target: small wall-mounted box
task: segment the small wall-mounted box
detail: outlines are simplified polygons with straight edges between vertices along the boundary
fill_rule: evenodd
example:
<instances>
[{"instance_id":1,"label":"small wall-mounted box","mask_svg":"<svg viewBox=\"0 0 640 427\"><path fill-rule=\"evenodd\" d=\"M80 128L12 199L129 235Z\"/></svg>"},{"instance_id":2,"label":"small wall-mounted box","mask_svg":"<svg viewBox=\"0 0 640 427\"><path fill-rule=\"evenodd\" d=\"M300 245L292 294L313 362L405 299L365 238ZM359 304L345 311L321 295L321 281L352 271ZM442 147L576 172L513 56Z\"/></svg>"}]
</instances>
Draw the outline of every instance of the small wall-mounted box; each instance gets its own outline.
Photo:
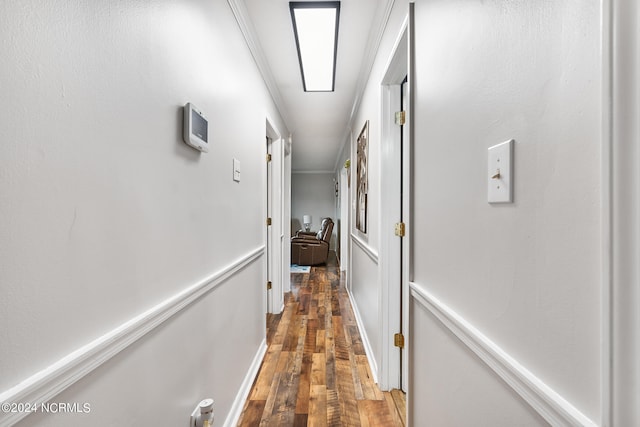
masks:
<instances>
[{"instance_id":1,"label":"small wall-mounted box","mask_svg":"<svg viewBox=\"0 0 640 427\"><path fill-rule=\"evenodd\" d=\"M185 143L202 152L208 152L208 122L204 114L191 103L187 103L184 108L183 138Z\"/></svg>"}]
</instances>

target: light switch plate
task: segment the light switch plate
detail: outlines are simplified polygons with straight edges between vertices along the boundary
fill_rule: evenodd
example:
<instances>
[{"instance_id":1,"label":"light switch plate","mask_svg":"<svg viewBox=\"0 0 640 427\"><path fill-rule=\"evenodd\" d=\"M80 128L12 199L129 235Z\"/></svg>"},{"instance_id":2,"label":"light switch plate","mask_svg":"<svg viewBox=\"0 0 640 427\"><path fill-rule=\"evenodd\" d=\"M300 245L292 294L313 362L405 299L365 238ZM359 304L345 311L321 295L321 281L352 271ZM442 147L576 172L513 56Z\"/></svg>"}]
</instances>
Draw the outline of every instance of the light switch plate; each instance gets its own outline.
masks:
<instances>
[{"instance_id":1,"label":"light switch plate","mask_svg":"<svg viewBox=\"0 0 640 427\"><path fill-rule=\"evenodd\" d=\"M233 180L237 182L240 182L240 164L239 160L235 159L233 159Z\"/></svg>"},{"instance_id":2,"label":"light switch plate","mask_svg":"<svg viewBox=\"0 0 640 427\"><path fill-rule=\"evenodd\" d=\"M487 173L488 193L488 203L513 203L513 150L514 140L512 139L488 148L488 169Z\"/></svg>"}]
</instances>

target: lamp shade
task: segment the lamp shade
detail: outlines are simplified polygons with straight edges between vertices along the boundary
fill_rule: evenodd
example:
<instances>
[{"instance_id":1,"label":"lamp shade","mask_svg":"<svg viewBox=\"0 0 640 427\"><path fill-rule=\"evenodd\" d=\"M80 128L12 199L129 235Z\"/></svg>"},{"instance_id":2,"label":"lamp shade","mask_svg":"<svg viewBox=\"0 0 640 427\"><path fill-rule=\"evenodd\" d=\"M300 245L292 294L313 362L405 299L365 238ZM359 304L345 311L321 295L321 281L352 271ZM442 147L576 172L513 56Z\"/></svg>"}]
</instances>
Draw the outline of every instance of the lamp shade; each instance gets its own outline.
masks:
<instances>
[{"instance_id":1,"label":"lamp shade","mask_svg":"<svg viewBox=\"0 0 640 427\"><path fill-rule=\"evenodd\" d=\"M311 215L303 215L303 224L311 224Z\"/></svg>"}]
</instances>

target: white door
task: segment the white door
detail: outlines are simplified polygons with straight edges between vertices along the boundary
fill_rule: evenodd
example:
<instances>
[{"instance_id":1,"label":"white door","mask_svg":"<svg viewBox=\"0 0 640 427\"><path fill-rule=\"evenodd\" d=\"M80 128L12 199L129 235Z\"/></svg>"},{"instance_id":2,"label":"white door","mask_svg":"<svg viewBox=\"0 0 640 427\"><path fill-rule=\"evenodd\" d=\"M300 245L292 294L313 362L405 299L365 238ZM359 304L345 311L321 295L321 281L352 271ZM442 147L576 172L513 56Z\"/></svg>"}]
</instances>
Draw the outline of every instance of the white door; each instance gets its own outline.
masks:
<instances>
[{"instance_id":1,"label":"white door","mask_svg":"<svg viewBox=\"0 0 640 427\"><path fill-rule=\"evenodd\" d=\"M342 168L340 176L340 267L342 271L347 270L349 259L348 260L349 249L350 233L349 210L350 203L349 200L348 169Z\"/></svg>"},{"instance_id":2,"label":"white door","mask_svg":"<svg viewBox=\"0 0 640 427\"><path fill-rule=\"evenodd\" d=\"M381 387L386 390L395 388L407 390L407 348L402 346L398 338L404 337L404 346L408 344L407 300L408 258L409 251L408 238L402 236L402 225L406 234L410 233L407 182L409 162L408 158L409 136L408 86L407 82L408 68L408 28L406 22L396 43L393 55L382 82L383 92L382 100L381 181L381 246L379 255L380 281L380 295L382 302L382 334L384 341L382 360L379 378ZM402 111L405 112L405 124L402 124Z\"/></svg>"},{"instance_id":3,"label":"white door","mask_svg":"<svg viewBox=\"0 0 640 427\"><path fill-rule=\"evenodd\" d=\"M266 211L267 217L265 223L267 228L266 235L266 258L267 296L267 310L269 313L273 313L273 291L272 287L273 281L273 268L272 264L273 252L273 248L272 248L274 240L272 222L273 224L273 171L271 159L272 153L272 141L268 136L266 139L266 159L267 164L266 173Z\"/></svg>"},{"instance_id":4,"label":"white door","mask_svg":"<svg viewBox=\"0 0 640 427\"><path fill-rule=\"evenodd\" d=\"M409 194L404 177L408 175L406 170L408 165L404 165L407 159L406 152L409 140L409 116L408 112L409 108L409 85L406 77L400 87L401 95L401 111L405 112L405 124L401 126L400 133L400 140L401 160L399 169L400 175L400 192L401 196L400 207L400 222L405 223L409 223L407 214L409 205ZM405 346L408 341L408 324L409 284L408 275L408 249L407 236L401 238L400 255L400 318L401 332L405 338ZM407 389L408 369L408 352L405 347L400 349L401 355L401 366L400 389L406 393Z\"/></svg>"}]
</instances>

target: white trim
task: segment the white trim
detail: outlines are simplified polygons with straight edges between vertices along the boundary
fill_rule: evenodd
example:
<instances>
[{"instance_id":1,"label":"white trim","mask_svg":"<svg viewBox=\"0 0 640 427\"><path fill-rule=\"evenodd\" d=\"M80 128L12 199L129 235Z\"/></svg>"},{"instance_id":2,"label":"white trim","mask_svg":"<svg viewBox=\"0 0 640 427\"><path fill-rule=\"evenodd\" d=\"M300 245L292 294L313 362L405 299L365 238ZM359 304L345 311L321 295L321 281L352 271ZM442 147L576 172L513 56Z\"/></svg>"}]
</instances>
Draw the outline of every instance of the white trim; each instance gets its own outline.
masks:
<instances>
[{"instance_id":1,"label":"white trim","mask_svg":"<svg viewBox=\"0 0 640 427\"><path fill-rule=\"evenodd\" d=\"M17 385L0 394L0 402L28 402L32 404L40 404L45 403L122 351L155 329L181 310L198 300L205 294L223 283L229 278L259 258L264 254L265 246L257 248L223 268L119 326L106 334L79 348L48 367L27 378ZM28 412L18 413L0 413L0 426L12 425L28 415Z\"/></svg>"},{"instance_id":2,"label":"white trim","mask_svg":"<svg viewBox=\"0 0 640 427\"><path fill-rule=\"evenodd\" d=\"M410 282L411 296L424 307L464 344L472 351L541 416L553 426L598 427L597 424L588 418L556 392L544 383L462 317L441 302L420 285Z\"/></svg>"},{"instance_id":3,"label":"white trim","mask_svg":"<svg viewBox=\"0 0 640 427\"><path fill-rule=\"evenodd\" d=\"M414 253L412 244L414 223L413 194L413 171L414 131L415 127L413 116L415 101L413 81L416 75L415 70L415 3L411 0L409 4L407 23L407 63L408 104L406 121L409 125L406 130L408 143L403 147L403 192L408 196L403 198L403 219L407 227L403 243L403 257L407 256L402 265L402 294L403 314L402 325L403 331L406 335L402 358L402 390L406 392L406 412L408 425L413 425L413 399L412 388L413 376L412 369L413 363L410 357L413 343L412 331L410 327L411 310L410 283L413 278Z\"/></svg>"},{"instance_id":4,"label":"white trim","mask_svg":"<svg viewBox=\"0 0 640 427\"><path fill-rule=\"evenodd\" d=\"M603 98L603 127L610 119L611 132L609 136L610 149L610 223L607 227L610 233L611 253L603 254L610 259L610 307L609 332L611 365L607 366L603 362L604 374L610 368L609 397L603 392L603 404L611 405L610 426L620 427L640 425L640 407L637 400L640 395L640 302L640 268L638 262L640 250L640 124L637 119L640 114L640 81L638 77L640 69L640 6L636 0L605 0L603 4L603 14L610 14L603 17L603 87L605 94ZM607 128L603 130L605 141ZM608 88L610 96L605 96Z\"/></svg>"},{"instance_id":5,"label":"white trim","mask_svg":"<svg viewBox=\"0 0 640 427\"><path fill-rule=\"evenodd\" d=\"M357 81L356 95L351 110L348 125L343 136L343 148L338 151L334 166L335 173L341 165L339 164L344 147L351 139L350 136L356 114L360 107L366 86L368 82L384 33L386 27L392 11L395 0L387 0L383 7L383 11L378 22L372 25L368 38L369 42L366 48L366 53L362 60L359 75Z\"/></svg>"},{"instance_id":6,"label":"white trim","mask_svg":"<svg viewBox=\"0 0 640 427\"><path fill-rule=\"evenodd\" d=\"M344 271L348 270L350 260L349 255L349 235L350 225L349 221L350 201L350 194L348 183L348 175L349 171L345 168L340 169L340 222L341 220L340 229L340 271Z\"/></svg>"},{"instance_id":7,"label":"white trim","mask_svg":"<svg viewBox=\"0 0 640 427\"><path fill-rule=\"evenodd\" d=\"M374 354L370 341L366 332L366 329L357 306L355 299L350 291L347 288L347 293L349 297L362 342L367 358L373 378L374 382L378 384L378 365L376 360Z\"/></svg>"},{"instance_id":8,"label":"white trim","mask_svg":"<svg viewBox=\"0 0 640 427\"><path fill-rule=\"evenodd\" d=\"M358 236L352 233L351 232L351 237L358 247L360 247L371 259L377 265L379 261L378 262L379 257L377 252L370 246L365 242Z\"/></svg>"},{"instance_id":9,"label":"white trim","mask_svg":"<svg viewBox=\"0 0 640 427\"><path fill-rule=\"evenodd\" d=\"M613 279L612 272L613 261L612 198L612 87L612 17L611 0L603 0L601 4L601 61L602 82L601 103L602 107L601 162L601 251L602 255L601 278L601 388L600 393L601 425L607 427L611 425L612 421L611 405L612 379L612 288Z\"/></svg>"},{"instance_id":10,"label":"white trim","mask_svg":"<svg viewBox=\"0 0 640 427\"><path fill-rule=\"evenodd\" d=\"M401 83L401 82L408 73L408 24L409 16L407 15L404 20L395 42L391 53L386 63L385 72L380 85L396 85Z\"/></svg>"},{"instance_id":11,"label":"white trim","mask_svg":"<svg viewBox=\"0 0 640 427\"><path fill-rule=\"evenodd\" d=\"M380 191L379 208L380 218L379 225L380 247L379 278L380 300L380 331L383 343L381 357L380 387L384 390L400 389L401 365L400 351L394 344L394 334L402 331L408 342L408 334L402 329L401 320L402 292L400 280L403 268L402 262L406 262L407 256L402 260L401 253L403 241L393 232L395 224L401 220L403 198L408 197L408 193L401 193L403 175L401 141L401 128L394 123L394 112L400 109L402 82L408 74L408 47L407 16L398 34L386 66L384 76L380 81L381 97L381 112L380 120L382 128L379 149Z\"/></svg>"},{"instance_id":12,"label":"white trim","mask_svg":"<svg viewBox=\"0 0 640 427\"><path fill-rule=\"evenodd\" d=\"M287 128L290 128L290 123L284 101L273 76L272 72L256 33L255 29L249 16L244 0L227 0L229 5L241 31L248 47L271 96L278 111Z\"/></svg>"},{"instance_id":13,"label":"white trim","mask_svg":"<svg viewBox=\"0 0 640 427\"><path fill-rule=\"evenodd\" d=\"M284 141L278 128L267 114L265 124L265 135L268 139L265 155L271 153L273 161L264 163L265 188L267 188L264 194L264 218L270 217L274 219L271 226L264 228L264 240L270 244L267 248L268 254L269 266L265 266L265 282L272 281L272 289L266 291L267 307L265 311L276 315L282 311L277 311L278 307L284 304L283 280L285 265L282 261L282 240L277 237L281 232L283 213L282 208L283 196L282 185L285 178L281 175L282 167L276 169L275 164L279 162L281 166L284 162L282 146ZM277 209L280 209L279 219ZM267 211L270 206L271 212Z\"/></svg>"},{"instance_id":14,"label":"white trim","mask_svg":"<svg viewBox=\"0 0 640 427\"><path fill-rule=\"evenodd\" d=\"M241 417L245 402L248 397L255 379L261 366L264 357L268 349L265 338L262 342L255 356L236 396L225 421L222 427L232 427L237 425Z\"/></svg>"}]
</instances>

